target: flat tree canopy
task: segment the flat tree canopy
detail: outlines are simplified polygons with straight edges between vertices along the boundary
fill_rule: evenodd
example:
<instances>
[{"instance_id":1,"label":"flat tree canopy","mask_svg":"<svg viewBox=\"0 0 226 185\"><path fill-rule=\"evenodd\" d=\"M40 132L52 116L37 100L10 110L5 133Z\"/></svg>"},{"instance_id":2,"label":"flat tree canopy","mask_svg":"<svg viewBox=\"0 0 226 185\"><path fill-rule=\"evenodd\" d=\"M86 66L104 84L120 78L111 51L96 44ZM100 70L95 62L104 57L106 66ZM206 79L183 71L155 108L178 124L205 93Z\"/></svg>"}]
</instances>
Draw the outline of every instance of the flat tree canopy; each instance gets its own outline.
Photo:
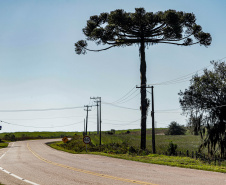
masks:
<instances>
[{"instance_id":1,"label":"flat tree canopy","mask_svg":"<svg viewBox=\"0 0 226 185\"><path fill-rule=\"evenodd\" d=\"M222 157L226 157L226 66L225 62L210 62L214 65L214 70L209 70L205 69L204 74L200 76L196 75L191 79L191 83L188 89L183 92L182 91L179 93L180 97L180 104L185 114L193 118L198 118L194 125L201 135L203 142L200 148L207 147L210 155L214 155L219 152Z\"/></svg>"},{"instance_id":2,"label":"flat tree canopy","mask_svg":"<svg viewBox=\"0 0 226 185\"><path fill-rule=\"evenodd\" d=\"M79 40L75 45L75 52L78 54L86 54L87 51L101 51L109 49L113 47L123 47L135 44L139 45L140 63L141 85L141 149L146 149L146 125L147 109L149 105L149 102L146 97L146 72L145 49L147 45L152 45L160 43L184 46L190 46L196 44L207 46L211 45L211 35L202 31L202 27L196 23L196 19L194 13L187 13L180 11L173 10L161 11L155 13L151 12L146 12L144 8L136 8L134 13L127 12L121 9L118 9L109 13L102 13L98 15L91 16L83 30L84 35L86 36L86 40ZM102 49L91 50L88 46L87 41L92 41L99 45L108 45Z\"/></svg>"},{"instance_id":3,"label":"flat tree canopy","mask_svg":"<svg viewBox=\"0 0 226 185\"><path fill-rule=\"evenodd\" d=\"M181 11L169 10L164 12L160 11L155 13L151 12L146 12L144 8L136 8L134 13L126 12L122 9L118 9L109 13L101 13L98 17L98 15L91 16L87 22L87 26L83 30L83 32L89 41L94 41L97 45L101 44L105 45L109 45L111 46L103 49L105 50L115 46L119 47L122 46L129 46L136 43L139 44L143 41L147 44L167 43L168 44L182 45L184 46L198 44L206 46L210 45L212 40L210 34L202 31L202 27L196 23L196 19L194 13L186 13ZM87 44L86 40L79 40L75 45L75 50L77 54L85 54L87 50L90 51L102 51L100 50L91 50L87 48Z\"/></svg>"}]
</instances>

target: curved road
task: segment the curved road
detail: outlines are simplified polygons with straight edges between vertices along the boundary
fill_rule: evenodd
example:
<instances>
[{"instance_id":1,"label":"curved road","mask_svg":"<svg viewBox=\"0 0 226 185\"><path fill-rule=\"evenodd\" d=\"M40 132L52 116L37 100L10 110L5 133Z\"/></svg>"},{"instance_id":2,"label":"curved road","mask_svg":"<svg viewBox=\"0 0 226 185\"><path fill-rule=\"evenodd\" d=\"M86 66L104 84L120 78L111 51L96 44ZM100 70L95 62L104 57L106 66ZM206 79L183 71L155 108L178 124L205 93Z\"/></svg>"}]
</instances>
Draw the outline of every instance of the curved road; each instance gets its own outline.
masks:
<instances>
[{"instance_id":1,"label":"curved road","mask_svg":"<svg viewBox=\"0 0 226 185\"><path fill-rule=\"evenodd\" d=\"M173 167L143 163L112 158L94 155L78 154L72 154L55 150L45 145L46 142L50 142L54 140L35 140L33 141L23 141L12 143L11 142L9 147L0 150L0 182L9 185L19 184L24 185L32 184L35 185L39 184L42 185L72 185L76 184L83 185L121 185L138 184L161 185L208 185L221 185L226 184L226 174L196 170Z\"/></svg>"}]
</instances>

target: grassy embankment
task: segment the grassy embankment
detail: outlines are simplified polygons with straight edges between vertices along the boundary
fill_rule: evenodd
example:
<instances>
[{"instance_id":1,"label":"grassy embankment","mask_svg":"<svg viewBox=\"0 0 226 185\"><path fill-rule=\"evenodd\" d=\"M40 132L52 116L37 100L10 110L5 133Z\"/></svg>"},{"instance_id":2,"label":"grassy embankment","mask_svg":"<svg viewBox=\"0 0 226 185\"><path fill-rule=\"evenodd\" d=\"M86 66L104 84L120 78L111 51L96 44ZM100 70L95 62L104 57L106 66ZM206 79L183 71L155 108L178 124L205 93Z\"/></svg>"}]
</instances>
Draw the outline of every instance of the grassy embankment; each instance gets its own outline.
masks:
<instances>
[{"instance_id":1,"label":"grassy embankment","mask_svg":"<svg viewBox=\"0 0 226 185\"><path fill-rule=\"evenodd\" d=\"M90 136L92 141L92 145L88 145L88 153L93 154L102 155L111 157L143 162L157 164L189 168L204 170L220 172L226 173L226 161L222 162L217 162L213 161L209 163L201 160L185 156L188 149L191 155L191 151L198 151L198 148L201 141L199 136L188 135L180 136L156 135L156 150L158 154L151 154L151 139L150 130L148 130L147 139L147 150L142 152L139 148L140 144L140 130L130 130L130 133L126 133L126 131L117 131L112 135L102 133L102 145L101 149L98 145L99 143L99 136L93 133L92 132ZM79 134L72 140L67 143L59 142L50 144L50 146L56 149L61 150L72 153L86 153L85 145L82 141L82 136ZM181 151L182 156L170 156L164 155L168 148L171 141L178 146L177 151ZM157 129L157 133L162 131L161 129Z\"/></svg>"}]
</instances>

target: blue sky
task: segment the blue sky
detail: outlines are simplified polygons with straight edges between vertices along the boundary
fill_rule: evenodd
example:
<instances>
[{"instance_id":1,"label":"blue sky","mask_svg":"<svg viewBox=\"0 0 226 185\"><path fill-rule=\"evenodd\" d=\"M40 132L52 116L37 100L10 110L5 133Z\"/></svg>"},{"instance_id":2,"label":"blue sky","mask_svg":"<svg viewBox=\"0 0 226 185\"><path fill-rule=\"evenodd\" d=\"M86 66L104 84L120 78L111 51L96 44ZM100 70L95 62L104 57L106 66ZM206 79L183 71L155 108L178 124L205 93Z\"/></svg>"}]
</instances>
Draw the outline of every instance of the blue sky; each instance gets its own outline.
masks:
<instances>
[{"instance_id":1,"label":"blue sky","mask_svg":"<svg viewBox=\"0 0 226 185\"><path fill-rule=\"evenodd\" d=\"M101 95L103 102L113 102L121 98L132 89L130 97L116 105L132 108L139 109L140 101L139 90L133 87L140 84L139 63L139 46L132 46L124 48L114 48L103 52L95 53L89 52L85 55L76 55L74 51L74 43L85 38L82 30L90 16L118 9L124 9L129 12L134 12L135 7L143 7L148 11L161 11L172 9L179 11L192 12L196 15L197 23L202 26L204 31L212 35L212 45L208 48L197 45L189 47L183 47L168 45L158 45L150 46L146 51L147 73L147 84L153 84L172 80L190 74L208 66L211 60L217 60L226 57L225 47L226 39L224 35L226 29L225 12L226 2L222 0L213 1L209 0L190 1L180 0L160 0L156 1L150 0L141 0L107 1L99 0L95 1L59 0L0 0L0 84L1 88L0 97L0 110L23 110L74 107L92 104L90 97ZM0 119L11 124L1 123L3 127L2 132L27 131L83 131L83 123L86 113L83 108L69 110L20 112L0 112ZM181 124L186 124L186 117L181 115L178 92L188 87L189 78L186 82L167 85L154 85L155 106L156 114L155 119L157 127L167 127L171 121L176 121ZM106 104L102 104L103 130L140 128L140 111L121 108ZM90 116L88 130L92 131L96 129L96 107L93 107ZM151 128L150 113L146 127ZM97 47L91 44L94 50ZM167 112L162 110L172 110Z\"/></svg>"}]
</instances>

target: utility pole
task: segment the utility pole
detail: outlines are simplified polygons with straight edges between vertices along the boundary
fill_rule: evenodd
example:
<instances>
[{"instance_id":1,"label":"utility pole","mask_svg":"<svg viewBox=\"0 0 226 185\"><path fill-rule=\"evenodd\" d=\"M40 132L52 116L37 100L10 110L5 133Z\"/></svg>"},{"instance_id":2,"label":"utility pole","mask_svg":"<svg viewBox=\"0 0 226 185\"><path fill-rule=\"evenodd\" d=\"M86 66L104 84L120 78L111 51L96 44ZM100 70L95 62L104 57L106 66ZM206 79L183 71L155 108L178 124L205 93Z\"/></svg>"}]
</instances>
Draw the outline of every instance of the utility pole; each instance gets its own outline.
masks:
<instances>
[{"instance_id":1,"label":"utility pole","mask_svg":"<svg viewBox=\"0 0 226 185\"><path fill-rule=\"evenodd\" d=\"M97 109L97 134L99 134L99 124L100 126L99 121L99 107L98 109L99 105L99 101L93 101L96 103ZM90 99L97 99L94 97L90 97Z\"/></svg>"},{"instance_id":2,"label":"utility pole","mask_svg":"<svg viewBox=\"0 0 226 185\"><path fill-rule=\"evenodd\" d=\"M85 122L85 118L84 121L84 134L86 131Z\"/></svg>"},{"instance_id":3,"label":"utility pole","mask_svg":"<svg viewBox=\"0 0 226 185\"><path fill-rule=\"evenodd\" d=\"M91 106L85 105L87 106L83 106L87 108L83 110L87 111L86 122L86 134L87 136L87 132L88 118L88 111L92 111L89 109L89 107L93 107Z\"/></svg>"},{"instance_id":4,"label":"utility pole","mask_svg":"<svg viewBox=\"0 0 226 185\"><path fill-rule=\"evenodd\" d=\"M152 85L151 87L152 91L151 95L152 93L152 109L151 113L152 119L152 149L154 155L156 153L155 142L155 131L154 116L154 92L153 91L154 87Z\"/></svg>"},{"instance_id":5,"label":"utility pole","mask_svg":"<svg viewBox=\"0 0 226 185\"><path fill-rule=\"evenodd\" d=\"M97 126L99 129L99 134L100 138L99 141L100 141L99 145L101 145L101 122L102 124L101 115L101 97L93 97L89 99L97 99L99 100L95 101L97 103L97 107L98 109L98 105L100 107L99 114L100 117L99 118L97 122L99 121L99 126ZM98 104L99 102L99 105ZM97 114L98 116L98 113Z\"/></svg>"},{"instance_id":6,"label":"utility pole","mask_svg":"<svg viewBox=\"0 0 226 185\"><path fill-rule=\"evenodd\" d=\"M155 132L154 117L154 99L153 88L155 87L151 86L152 87L148 86L145 86L141 85L141 87L136 86L136 88L141 88L145 90L146 92L146 88L152 88L152 94L151 92L152 96L152 109L151 113L152 119L152 151L154 155L156 153L155 144ZM145 142L146 140L146 133L145 135Z\"/></svg>"},{"instance_id":7,"label":"utility pole","mask_svg":"<svg viewBox=\"0 0 226 185\"><path fill-rule=\"evenodd\" d=\"M101 144L101 122L102 124L101 115L101 97L99 97L100 107L100 146Z\"/></svg>"}]
</instances>

